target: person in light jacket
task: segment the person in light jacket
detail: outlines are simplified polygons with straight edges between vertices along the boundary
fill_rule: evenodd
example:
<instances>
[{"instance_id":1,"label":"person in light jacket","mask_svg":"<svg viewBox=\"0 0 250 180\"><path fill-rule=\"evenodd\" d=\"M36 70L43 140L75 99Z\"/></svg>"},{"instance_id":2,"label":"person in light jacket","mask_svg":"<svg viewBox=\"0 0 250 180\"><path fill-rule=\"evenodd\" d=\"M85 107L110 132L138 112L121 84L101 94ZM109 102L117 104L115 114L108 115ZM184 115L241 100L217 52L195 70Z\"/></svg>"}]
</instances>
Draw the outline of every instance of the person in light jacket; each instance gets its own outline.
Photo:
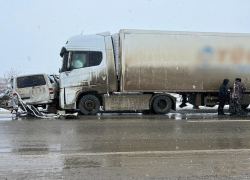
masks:
<instances>
[{"instance_id":1,"label":"person in light jacket","mask_svg":"<svg viewBox=\"0 0 250 180\"><path fill-rule=\"evenodd\" d=\"M232 85L231 84L229 88L230 94L230 105L229 109L230 115L231 116L237 115L235 116L240 116L241 109L241 105L242 95L245 91L246 90L245 86L241 83L241 79L240 78L236 78L234 83Z\"/></svg>"}]
</instances>

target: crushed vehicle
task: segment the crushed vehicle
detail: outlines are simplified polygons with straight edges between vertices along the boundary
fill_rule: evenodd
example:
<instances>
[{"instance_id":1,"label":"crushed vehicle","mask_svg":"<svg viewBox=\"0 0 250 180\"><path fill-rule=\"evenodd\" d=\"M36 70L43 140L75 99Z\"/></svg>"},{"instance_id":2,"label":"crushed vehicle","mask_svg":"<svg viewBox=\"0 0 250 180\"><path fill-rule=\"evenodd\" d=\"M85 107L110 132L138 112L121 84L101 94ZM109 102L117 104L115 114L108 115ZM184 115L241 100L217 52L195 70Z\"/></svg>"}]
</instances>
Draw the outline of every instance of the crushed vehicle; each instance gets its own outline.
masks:
<instances>
[{"instance_id":1,"label":"crushed vehicle","mask_svg":"<svg viewBox=\"0 0 250 180\"><path fill-rule=\"evenodd\" d=\"M58 76L54 75L42 74L32 74L30 75L25 75L13 77L11 80L11 85L15 92L14 95L15 97L18 93L21 99L27 104L32 105L35 107L43 107L41 108L46 109L50 112L52 112L56 113L58 105L58 99L59 95L58 93L59 85Z\"/></svg>"},{"instance_id":2,"label":"crushed vehicle","mask_svg":"<svg viewBox=\"0 0 250 180\"><path fill-rule=\"evenodd\" d=\"M250 34L228 33L183 32L165 31L141 30L123 30L118 33L112 35L108 32L100 33L92 35L79 35L69 38L66 43L62 48L60 54L62 58L62 66L60 70L60 107L65 110L77 110L86 115L93 115L98 113L101 106L104 111L137 110L145 110L160 114L164 114L176 109L176 98L171 95L171 93L184 94L188 97L187 101L194 105L211 107L218 104L218 98L219 88L224 78L230 79L229 84L233 82L235 78L240 77L247 89L241 102L246 108L250 103L250 79L249 75L250 69Z\"/></svg>"},{"instance_id":3,"label":"crushed vehicle","mask_svg":"<svg viewBox=\"0 0 250 180\"><path fill-rule=\"evenodd\" d=\"M9 83L9 84L5 90L5 92L0 94L0 108L5 108L3 109L11 110L11 113L15 112L16 116L16 117L23 116L31 116L39 118L47 119L58 118L73 118L78 116L78 113L70 114L66 114L63 112L59 111L55 114L46 114L39 109L33 105L28 104L20 98L20 96L12 87L12 83Z\"/></svg>"},{"instance_id":4,"label":"crushed vehicle","mask_svg":"<svg viewBox=\"0 0 250 180\"><path fill-rule=\"evenodd\" d=\"M37 74L28 75L13 77L10 79L8 84L4 92L0 94L0 108L11 110L11 113L15 112L17 117L22 116L32 116L40 118L72 118L76 117L79 113L70 114L66 114L60 111L57 111L58 99L58 89L59 85L58 82L59 78L57 75ZM46 107L47 111L42 110L37 107ZM52 113L54 114L47 114Z\"/></svg>"}]
</instances>

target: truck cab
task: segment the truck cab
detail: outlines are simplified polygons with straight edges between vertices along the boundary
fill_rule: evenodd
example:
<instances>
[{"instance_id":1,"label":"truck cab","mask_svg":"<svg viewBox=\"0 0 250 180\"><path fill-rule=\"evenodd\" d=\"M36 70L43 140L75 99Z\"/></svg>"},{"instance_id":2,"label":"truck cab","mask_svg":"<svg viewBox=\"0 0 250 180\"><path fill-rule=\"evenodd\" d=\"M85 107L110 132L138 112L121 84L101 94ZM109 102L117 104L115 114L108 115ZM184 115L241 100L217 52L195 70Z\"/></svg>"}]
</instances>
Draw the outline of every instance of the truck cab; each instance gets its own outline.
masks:
<instances>
[{"instance_id":1,"label":"truck cab","mask_svg":"<svg viewBox=\"0 0 250 180\"><path fill-rule=\"evenodd\" d=\"M101 95L108 92L117 91L117 82L115 72L115 65L112 44L111 36L109 32L105 32L94 35L80 35L71 37L62 48L60 54L62 58L62 66L60 70L60 95L59 102L62 109L68 110L81 109L80 107L83 106L88 109L94 108L98 111L102 103ZM95 97L82 104L81 100L86 93L91 97ZM99 108L96 103L94 102L99 101Z\"/></svg>"}]
</instances>

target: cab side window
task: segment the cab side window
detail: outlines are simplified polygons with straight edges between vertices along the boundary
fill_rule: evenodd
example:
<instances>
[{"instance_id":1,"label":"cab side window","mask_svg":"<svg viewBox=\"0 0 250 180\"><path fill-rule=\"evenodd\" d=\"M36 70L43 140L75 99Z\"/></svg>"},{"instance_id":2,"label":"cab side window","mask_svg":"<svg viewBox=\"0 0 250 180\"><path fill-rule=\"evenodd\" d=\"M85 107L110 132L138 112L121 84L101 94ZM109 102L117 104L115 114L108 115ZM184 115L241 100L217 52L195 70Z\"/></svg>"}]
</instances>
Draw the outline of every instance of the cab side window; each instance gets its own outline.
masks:
<instances>
[{"instance_id":1,"label":"cab side window","mask_svg":"<svg viewBox=\"0 0 250 180\"><path fill-rule=\"evenodd\" d=\"M101 64L103 58L102 56L102 52L96 51L75 51L77 52L72 52L71 57L70 63L70 67L69 70L77 69L87 67L97 66Z\"/></svg>"},{"instance_id":2,"label":"cab side window","mask_svg":"<svg viewBox=\"0 0 250 180\"><path fill-rule=\"evenodd\" d=\"M92 67L90 66L95 66L99 65L102 61L102 52L100 52L90 51L89 54L89 66Z\"/></svg>"}]
</instances>

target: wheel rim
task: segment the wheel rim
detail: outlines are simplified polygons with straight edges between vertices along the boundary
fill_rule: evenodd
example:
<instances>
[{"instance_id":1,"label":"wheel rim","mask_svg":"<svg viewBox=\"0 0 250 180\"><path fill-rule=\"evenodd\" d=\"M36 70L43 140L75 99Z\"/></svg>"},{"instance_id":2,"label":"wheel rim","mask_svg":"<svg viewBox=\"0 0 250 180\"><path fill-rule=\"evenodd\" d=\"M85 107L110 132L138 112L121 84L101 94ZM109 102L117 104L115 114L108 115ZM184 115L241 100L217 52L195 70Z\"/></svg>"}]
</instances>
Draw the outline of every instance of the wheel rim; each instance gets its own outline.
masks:
<instances>
[{"instance_id":1,"label":"wheel rim","mask_svg":"<svg viewBox=\"0 0 250 180\"><path fill-rule=\"evenodd\" d=\"M93 110L95 107L95 102L92 100L86 100L84 103L84 108L89 111Z\"/></svg>"},{"instance_id":2,"label":"wheel rim","mask_svg":"<svg viewBox=\"0 0 250 180\"><path fill-rule=\"evenodd\" d=\"M157 103L157 107L162 110L166 109L168 105L167 101L164 99L160 99Z\"/></svg>"}]
</instances>

